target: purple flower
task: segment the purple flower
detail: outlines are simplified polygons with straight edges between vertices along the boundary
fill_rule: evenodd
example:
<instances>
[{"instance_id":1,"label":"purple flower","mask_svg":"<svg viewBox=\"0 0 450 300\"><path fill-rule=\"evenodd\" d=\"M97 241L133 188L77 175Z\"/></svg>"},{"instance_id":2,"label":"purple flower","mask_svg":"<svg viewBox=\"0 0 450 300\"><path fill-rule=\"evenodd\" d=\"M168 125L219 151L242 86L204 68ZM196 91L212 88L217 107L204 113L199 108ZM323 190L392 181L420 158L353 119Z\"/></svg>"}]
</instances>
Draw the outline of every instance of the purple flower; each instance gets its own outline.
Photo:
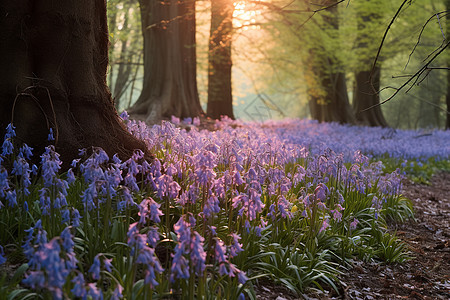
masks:
<instances>
[{"instance_id":1,"label":"purple flower","mask_svg":"<svg viewBox=\"0 0 450 300\"><path fill-rule=\"evenodd\" d=\"M72 216L72 226L75 227L75 228L80 226L80 221L81 217L78 210L74 208L73 207Z\"/></svg>"},{"instance_id":2,"label":"purple flower","mask_svg":"<svg viewBox=\"0 0 450 300\"><path fill-rule=\"evenodd\" d=\"M239 243L239 241L241 238L238 234L232 233L231 234L232 242L230 248L230 257L234 257L238 255L239 253L243 251L242 246L243 245Z\"/></svg>"},{"instance_id":3,"label":"purple flower","mask_svg":"<svg viewBox=\"0 0 450 300\"><path fill-rule=\"evenodd\" d=\"M118 283L111 296L110 300L118 300L123 298L122 291L123 293L123 287Z\"/></svg>"},{"instance_id":4,"label":"purple flower","mask_svg":"<svg viewBox=\"0 0 450 300\"><path fill-rule=\"evenodd\" d=\"M24 158L28 160L33 156L32 152L33 148L30 147L26 144L25 144L20 148L19 155L19 156Z\"/></svg>"},{"instance_id":5,"label":"purple flower","mask_svg":"<svg viewBox=\"0 0 450 300\"><path fill-rule=\"evenodd\" d=\"M5 254L2 246L0 244L0 265L6 262L6 258L4 256Z\"/></svg>"},{"instance_id":6,"label":"purple flower","mask_svg":"<svg viewBox=\"0 0 450 300\"><path fill-rule=\"evenodd\" d=\"M48 141L53 141L55 140L53 132L53 129L51 128L50 127L48 137Z\"/></svg>"},{"instance_id":7,"label":"purple flower","mask_svg":"<svg viewBox=\"0 0 450 300\"><path fill-rule=\"evenodd\" d=\"M159 284L156 280L155 272L162 273L164 270L161 265L155 253L153 248L151 248L147 245L149 241L146 235L139 233L138 226L137 222L130 225L127 235L128 237L128 244L131 249L131 255L137 255L136 263L142 264L145 269L145 276L144 283L149 284L152 288Z\"/></svg>"},{"instance_id":8,"label":"purple flower","mask_svg":"<svg viewBox=\"0 0 450 300\"><path fill-rule=\"evenodd\" d=\"M87 296L89 296L93 299L91 300L101 300L103 299L103 295L101 289L99 289L96 285L96 283L90 283L86 286L88 286Z\"/></svg>"},{"instance_id":9,"label":"purple flower","mask_svg":"<svg viewBox=\"0 0 450 300\"><path fill-rule=\"evenodd\" d=\"M316 200L320 201L324 201L329 193L329 189L328 188L325 184L321 183L319 183L314 192L314 193Z\"/></svg>"},{"instance_id":10,"label":"purple flower","mask_svg":"<svg viewBox=\"0 0 450 300\"><path fill-rule=\"evenodd\" d=\"M12 143L10 138L5 138L5 139L2 146L2 156L6 156L12 154L13 152L14 147Z\"/></svg>"},{"instance_id":11,"label":"purple flower","mask_svg":"<svg viewBox=\"0 0 450 300\"><path fill-rule=\"evenodd\" d=\"M70 231L70 227L66 227L62 232L60 236L62 240L63 247L66 252L69 252L73 251L74 246L73 237Z\"/></svg>"},{"instance_id":12,"label":"purple flower","mask_svg":"<svg viewBox=\"0 0 450 300\"><path fill-rule=\"evenodd\" d=\"M99 254L95 256L94 261L90 268L88 272L91 274L93 279L95 280L99 280L100 278L100 265Z\"/></svg>"},{"instance_id":13,"label":"purple flower","mask_svg":"<svg viewBox=\"0 0 450 300\"><path fill-rule=\"evenodd\" d=\"M84 299L85 298L87 294L84 277L82 273L77 273L77 275L70 281L75 284L74 285L73 289L71 291L75 297L82 298Z\"/></svg>"},{"instance_id":14,"label":"purple flower","mask_svg":"<svg viewBox=\"0 0 450 300\"><path fill-rule=\"evenodd\" d=\"M227 257L226 252L226 248L224 244L224 242L217 238L214 240L216 241L214 251L214 256L215 260L219 265L219 273L221 276L225 275L229 275L229 270L225 267L230 264Z\"/></svg>"},{"instance_id":15,"label":"purple flower","mask_svg":"<svg viewBox=\"0 0 450 300\"><path fill-rule=\"evenodd\" d=\"M160 204L156 203L151 197L148 197L141 202L139 206L139 210L140 210L138 214L140 217L139 223L141 224L145 224L147 218L156 223L161 223L160 216L164 215L160 209Z\"/></svg>"},{"instance_id":16,"label":"purple flower","mask_svg":"<svg viewBox=\"0 0 450 300\"><path fill-rule=\"evenodd\" d=\"M355 230L359 222L359 219L358 221L355 217L354 220L350 223L349 230Z\"/></svg>"},{"instance_id":17,"label":"purple flower","mask_svg":"<svg viewBox=\"0 0 450 300\"><path fill-rule=\"evenodd\" d=\"M199 232L194 231L191 237L190 246L190 254L191 262L195 271L197 275L202 276L202 274L206 267L206 253L203 248L203 246L204 238L197 233Z\"/></svg>"},{"instance_id":18,"label":"purple flower","mask_svg":"<svg viewBox=\"0 0 450 300\"><path fill-rule=\"evenodd\" d=\"M320 232L325 231L329 226L329 221L326 217L323 221L322 225L319 231Z\"/></svg>"},{"instance_id":19,"label":"purple flower","mask_svg":"<svg viewBox=\"0 0 450 300\"><path fill-rule=\"evenodd\" d=\"M11 138L16 136L15 129L16 127L11 123L9 123L6 128L5 138Z\"/></svg>"}]
</instances>

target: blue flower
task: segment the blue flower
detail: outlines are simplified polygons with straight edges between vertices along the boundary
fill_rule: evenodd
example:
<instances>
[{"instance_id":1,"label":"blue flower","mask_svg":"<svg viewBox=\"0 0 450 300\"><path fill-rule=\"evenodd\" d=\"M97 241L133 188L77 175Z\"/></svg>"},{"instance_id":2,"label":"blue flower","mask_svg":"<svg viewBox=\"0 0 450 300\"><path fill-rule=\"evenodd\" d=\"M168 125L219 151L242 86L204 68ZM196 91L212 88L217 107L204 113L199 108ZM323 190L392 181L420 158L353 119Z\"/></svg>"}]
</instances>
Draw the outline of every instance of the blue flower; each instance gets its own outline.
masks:
<instances>
[{"instance_id":1,"label":"blue flower","mask_svg":"<svg viewBox=\"0 0 450 300\"><path fill-rule=\"evenodd\" d=\"M14 147L11 141L11 139L7 138L9 139L5 139L2 146L2 156L6 156L12 154L13 152Z\"/></svg>"},{"instance_id":2,"label":"blue flower","mask_svg":"<svg viewBox=\"0 0 450 300\"><path fill-rule=\"evenodd\" d=\"M103 299L103 295L101 289L97 288L96 284L94 283L90 283L86 286L88 286L87 296L93 297L92 298L92 300L101 300Z\"/></svg>"},{"instance_id":3,"label":"blue flower","mask_svg":"<svg viewBox=\"0 0 450 300\"><path fill-rule=\"evenodd\" d=\"M0 265L6 262L6 257L5 259L4 254L5 256L3 248L0 244Z\"/></svg>"},{"instance_id":4,"label":"blue flower","mask_svg":"<svg viewBox=\"0 0 450 300\"><path fill-rule=\"evenodd\" d=\"M93 279L95 280L99 280L100 278L100 265L99 254L95 256L94 261L90 268L88 272L91 274Z\"/></svg>"},{"instance_id":5,"label":"blue flower","mask_svg":"<svg viewBox=\"0 0 450 300\"><path fill-rule=\"evenodd\" d=\"M74 285L73 289L71 291L75 297L85 299L87 294L86 290L85 281L84 277L82 273L77 273L77 275L70 281L75 284Z\"/></svg>"},{"instance_id":6,"label":"blue flower","mask_svg":"<svg viewBox=\"0 0 450 300\"><path fill-rule=\"evenodd\" d=\"M55 139L53 133L53 129L51 128L50 127L48 137L48 141L54 141Z\"/></svg>"}]
</instances>

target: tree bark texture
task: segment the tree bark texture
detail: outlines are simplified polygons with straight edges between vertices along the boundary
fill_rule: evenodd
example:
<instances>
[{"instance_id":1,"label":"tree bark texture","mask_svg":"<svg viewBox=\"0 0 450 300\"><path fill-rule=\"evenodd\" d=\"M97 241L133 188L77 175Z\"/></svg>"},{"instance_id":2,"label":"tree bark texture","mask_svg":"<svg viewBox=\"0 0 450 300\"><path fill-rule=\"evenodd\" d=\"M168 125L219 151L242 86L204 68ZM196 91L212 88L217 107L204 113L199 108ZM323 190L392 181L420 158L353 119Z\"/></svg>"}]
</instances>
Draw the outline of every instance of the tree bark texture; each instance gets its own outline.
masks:
<instances>
[{"instance_id":1,"label":"tree bark texture","mask_svg":"<svg viewBox=\"0 0 450 300\"><path fill-rule=\"evenodd\" d=\"M144 76L143 89L140 96L135 104L130 110L130 114L144 115L148 122L155 122L173 116L183 118L200 116L203 112L199 100L196 77L196 47L195 34L196 30L195 17L195 0L140 0L141 18L144 43Z\"/></svg>"},{"instance_id":2,"label":"tree bark texture","mask_svg":"<svg viewBox=\"0 0 450 300\"><path fill-rule=\"evenodd\" d=\"M14 1L1 1L0 7L0 126L3 134L5 126L12 121L16 128L18 142L25 142L39 152L48 144L47 137L50 127L55 133L55 146L64 162L70 163L71 159L78 156L78 148L101 147L110 155L117 153L124 159L130 156L135 149L141 149L146 152L145 144L130 135L116 114L111 96L106 84L106 75L108 60L108 32L106 20L106 4L104 0L57 0L39 0L33 1L18 0Z\"/></svg>"},{"instance_id":3,"label":"tree bark texture","mask_svg":"<svg viewBox=\"0 0 450 300\"><path fill-rule=\"evenodd\" d=\"M379 96L381 73L381 68L380 63L376 65L371 75L371 69L375 56L367 55L367 52L376 54L376 49L371 49L369 46L377 40L375 36L377 33L375 29L368 26L375 26L381 20L381 15L371 10L364 9L364 3L360 3L357 7L357 17L358 37L357 37L359 53L358 54L359 61L357 69L355 72L355 81L353 103L357 122L363 125L370 126L380 126L387 127L388 125L384 117L380 105L379 107L380 100ZM379 63L383 58L378 58ZM362 2L369 2L371 0L366 0Z\"/></svg>"},{"instance_id":4,"label":"tree bark texture","mask_svg":"<svg viewBox=\"0 0 450 300\"><path fill-rule=\"evenodd\" d=\"M211 25L209 42L208 86L208 92L207 115L214 119L219 119L224 115L234 119L232 100L232 59L231 55L232 33L232 23L234 7L233 1L227 0L211 0Z\"/></svg>"},{"instance_id":5,"label":"tree bark texture","mask_svg":"<svg viewBox=\"0 0 450 300\"><path fill-rule=\"evenodd\" d=\"M306 70L305 76L307 87L311 117L321 122L334 122L354 124L355 120L349 101L348 97L345 73L342 70L341 63L338 58L331 53L328 53L321 37L316 31L309 34L314 35L311 39L312 43L305 60ZM339 24L337 6L328 8L326 13L321 14L322 21L322 26L321 31L327 30L336 32L339 28ZM331 2L326 5L331 5Z\"/></svg>"}]
</instances>

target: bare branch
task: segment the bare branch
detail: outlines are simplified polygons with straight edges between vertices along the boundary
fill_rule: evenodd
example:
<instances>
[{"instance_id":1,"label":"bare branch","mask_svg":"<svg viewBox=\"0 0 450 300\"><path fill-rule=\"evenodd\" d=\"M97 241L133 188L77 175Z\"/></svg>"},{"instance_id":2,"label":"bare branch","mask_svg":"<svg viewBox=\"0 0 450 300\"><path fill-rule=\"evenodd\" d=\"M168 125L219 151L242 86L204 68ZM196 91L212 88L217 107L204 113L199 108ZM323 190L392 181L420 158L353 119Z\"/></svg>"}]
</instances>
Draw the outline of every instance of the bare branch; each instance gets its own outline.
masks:
<instances>
[{"instance_id":1,"label":"bare branch","mask_svg":"<svg viewBox=\"0 0 450 300\"><path fill-rule=\"evenodd\" d=\"M422 35L426 27L431 20L436 16L442 31L442 28L440 24L439 17L442 13L444 15L440 17L444 17L448 15L448 11L444 11L435 14L428 19L422 27L422 28L419 34L417 41L410 54L409 55L407 62L404 68L405 69L406 69L409 63L412 56L420 42ZM435 49L426 59L425 57L424 61L425 61L436 51ZM443 34L444 35L444 39L441 45L442 46L445 41L445 35Z\"/></svg>"},{"instance_id":2,"label":"bare branch","mask_svg":"<svg viewBox=\"0 0 450 300\"><path fill-rule=\"evenodd\" d=\"M389 101L395 96L404 88L409 84L412 83L411 87L407 88L406 94L418 81L419 83L424 79L421 79L421 75L425 73L429 73L432 69L437 69L437 68L429 67L430 64L445 50L449 47L450 43L450 41L447 41L447 42L439 51L435 53L433 57L421 68L412 76L398 88L395 88L396 91L389 97L385 100L377 104L371 106L361 111L363 112L374 108L384 104L385 103Z\"/></svg>"},{"instance_id":3,"label":"bare branch","mask_svg":"<svg viewBox=\"0 0 450 300\"><path fill-rule=\"evenodd\" d=\"M372 81L375 70L376 65L382 48L383 46L388 33L389 32L392 25L399 15L403 7L409 0L404 0L400 7L398 9L394 16L391 20L383 36L382 40L378 49L376 57L375 57L373 65L370 73L369 80L374 91L376 92L376 90L374 86Z\"/></svg>"}]
</instances>

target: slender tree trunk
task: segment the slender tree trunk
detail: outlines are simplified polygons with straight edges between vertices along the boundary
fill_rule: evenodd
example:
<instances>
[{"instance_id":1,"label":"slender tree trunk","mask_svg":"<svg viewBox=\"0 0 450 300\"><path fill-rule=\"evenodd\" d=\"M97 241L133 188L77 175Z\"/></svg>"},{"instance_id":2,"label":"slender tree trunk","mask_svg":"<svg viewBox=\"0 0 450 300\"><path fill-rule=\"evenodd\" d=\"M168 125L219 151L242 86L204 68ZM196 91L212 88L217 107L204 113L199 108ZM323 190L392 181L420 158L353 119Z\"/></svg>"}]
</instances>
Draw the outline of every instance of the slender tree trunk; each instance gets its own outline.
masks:
<instances>
[{"instance_id":1,"label":"slender tree trunk","mask_svg":"<svg viewBox=\"0 0 450 300\"><path fill-rule=\"evenodd\" d=\"M446 120L446 124L445 126L446 130L450 130L450 70L447 70L447 86L446 103L447 109ZM450 38L450 15L447 14L446 19L446 35L448 41ZM446 0L445 5L446 3L446 10L450 12L450 0ZM447 67L450 68L450 56L447 51Z\"/></svg>"},{"instance_id":2,"label":"slender tree trunk","mask_svg":"<svg viewBox=\"0 0 450 300\"><path fill-rule=\"evenodd\" d=\"M68 163L78 155L78 149L94 146L102 147L110 156L117 152L123 159L129 157L136 148L147 152L145 145L130 135L120 120L114 108L112 99L106 84L106 75L108 60L108 32L106 20L106 4L104 0L57 0L39 0L33 1L17 0L15 1L1 1L0 6L0 91L0 127L3 133L7 124L12 121L16 127L18 142L25 142L35 149L35 157L47 143L47 137L50 127L55 133L55 145L63 160Z\"/></svg>"},{"instance_id":3,"label":"slender tree trunk","mask_svg":"<svg viewBox=\"0 0 450 300\"><path fill-rule=\"evenodd\" d=\"M324 42L320 36L313 32L312 43L312 47L309 51L305 62L306 68L306 72L305 76L308 90L309 104L311 117L321 122L334 122L355 124L355 119L348 98L347 88L345 74L342 70L341 63L337 57L327 51ZM328 9L326 14L321 15L324 24L322 29L336 33L339 28L338 14L337 7L335 6Z\"/></svg>"},{"instance_id":4,"label":"slender tree trunk","mask_svg":"<svg viewBox=\"0 0 450 300\"><path fill-rule=\"evenodd\" d=\"M447 87L446 104L447 108L446 121L446 127L445 125L446 130L450 130L450 71L447 71ZM447 63L448 67L450 68L450 62ZM447 22L449 22L448 20Z\"/></svg>"},{"instance_id":5,"label":"slender tree trunk","mask_svg":"<svg viewBox=\"0 0 450 300\"><path fill-rule=\"evenodd\" d=\"M123 40L122 42L120 58L119 66L117 72L117 76L115 79L114 89L112 91L115 102L116 109L119 110L122 96L124 95L126 89L127 83L131 74L132 69L130 64L128 64L128 60L132 57L130 54L127 54L127 40Z\"/></svg>"},{"instance_id":6,"label":"slender tree trunk","mask_svg":"<svg viewBox=\"0 0 450 300\"><path fill-rule=\"evenodd\" d=\"M195 0L140 0L142 30L144 41L144 76L143 89L140 96L135 104L130 110L131 114L144 115L147 122L155 122L163 118L169 118L173 115L182 118L200 116L203 112L199 101L196 77L196 60L195 33L196 29L195 18Z\"/></svg>"},{"instance_id":7,"label":"slender tree trunk","mask_svg":"<svg viewBox=\"0 0 450 300\"><path fill-rule=\"evenodd\" d=\"M232 61L231 54L232 32L232 21L234 8L233 1L227 0L211 0L211 24L209 44L208 87L208 94L207 115L214 119L218 119L223 115L234 118L232 102Z\"/></svg>"},{"instance_id":8,"label":"slender tree trunk","mask_svg":"<svg viewBox=\"0 0 450 300\"><path fill-rule=\"evenodd\" d=\"M370 47L373 42L378 40L375 37L377 33L374 29L381 19L380 13L365 9L365 3L356 4L357 13L358 41L358 52L359 63L357 71L355 73L355 82L353 104L357 121L363 125L372 126L388 126L381 109L378 105L380 101L379 95L381 66L377 65L374 69L372 75L370 70L373 64L375 56L368 56L366 52L376 54L376 49ZM365 0L364 2L368 2L372 0ZM380 57L377 61L381 61ZM382 28L381 23L379 28Z\"/></svg>"}]
</instances>

